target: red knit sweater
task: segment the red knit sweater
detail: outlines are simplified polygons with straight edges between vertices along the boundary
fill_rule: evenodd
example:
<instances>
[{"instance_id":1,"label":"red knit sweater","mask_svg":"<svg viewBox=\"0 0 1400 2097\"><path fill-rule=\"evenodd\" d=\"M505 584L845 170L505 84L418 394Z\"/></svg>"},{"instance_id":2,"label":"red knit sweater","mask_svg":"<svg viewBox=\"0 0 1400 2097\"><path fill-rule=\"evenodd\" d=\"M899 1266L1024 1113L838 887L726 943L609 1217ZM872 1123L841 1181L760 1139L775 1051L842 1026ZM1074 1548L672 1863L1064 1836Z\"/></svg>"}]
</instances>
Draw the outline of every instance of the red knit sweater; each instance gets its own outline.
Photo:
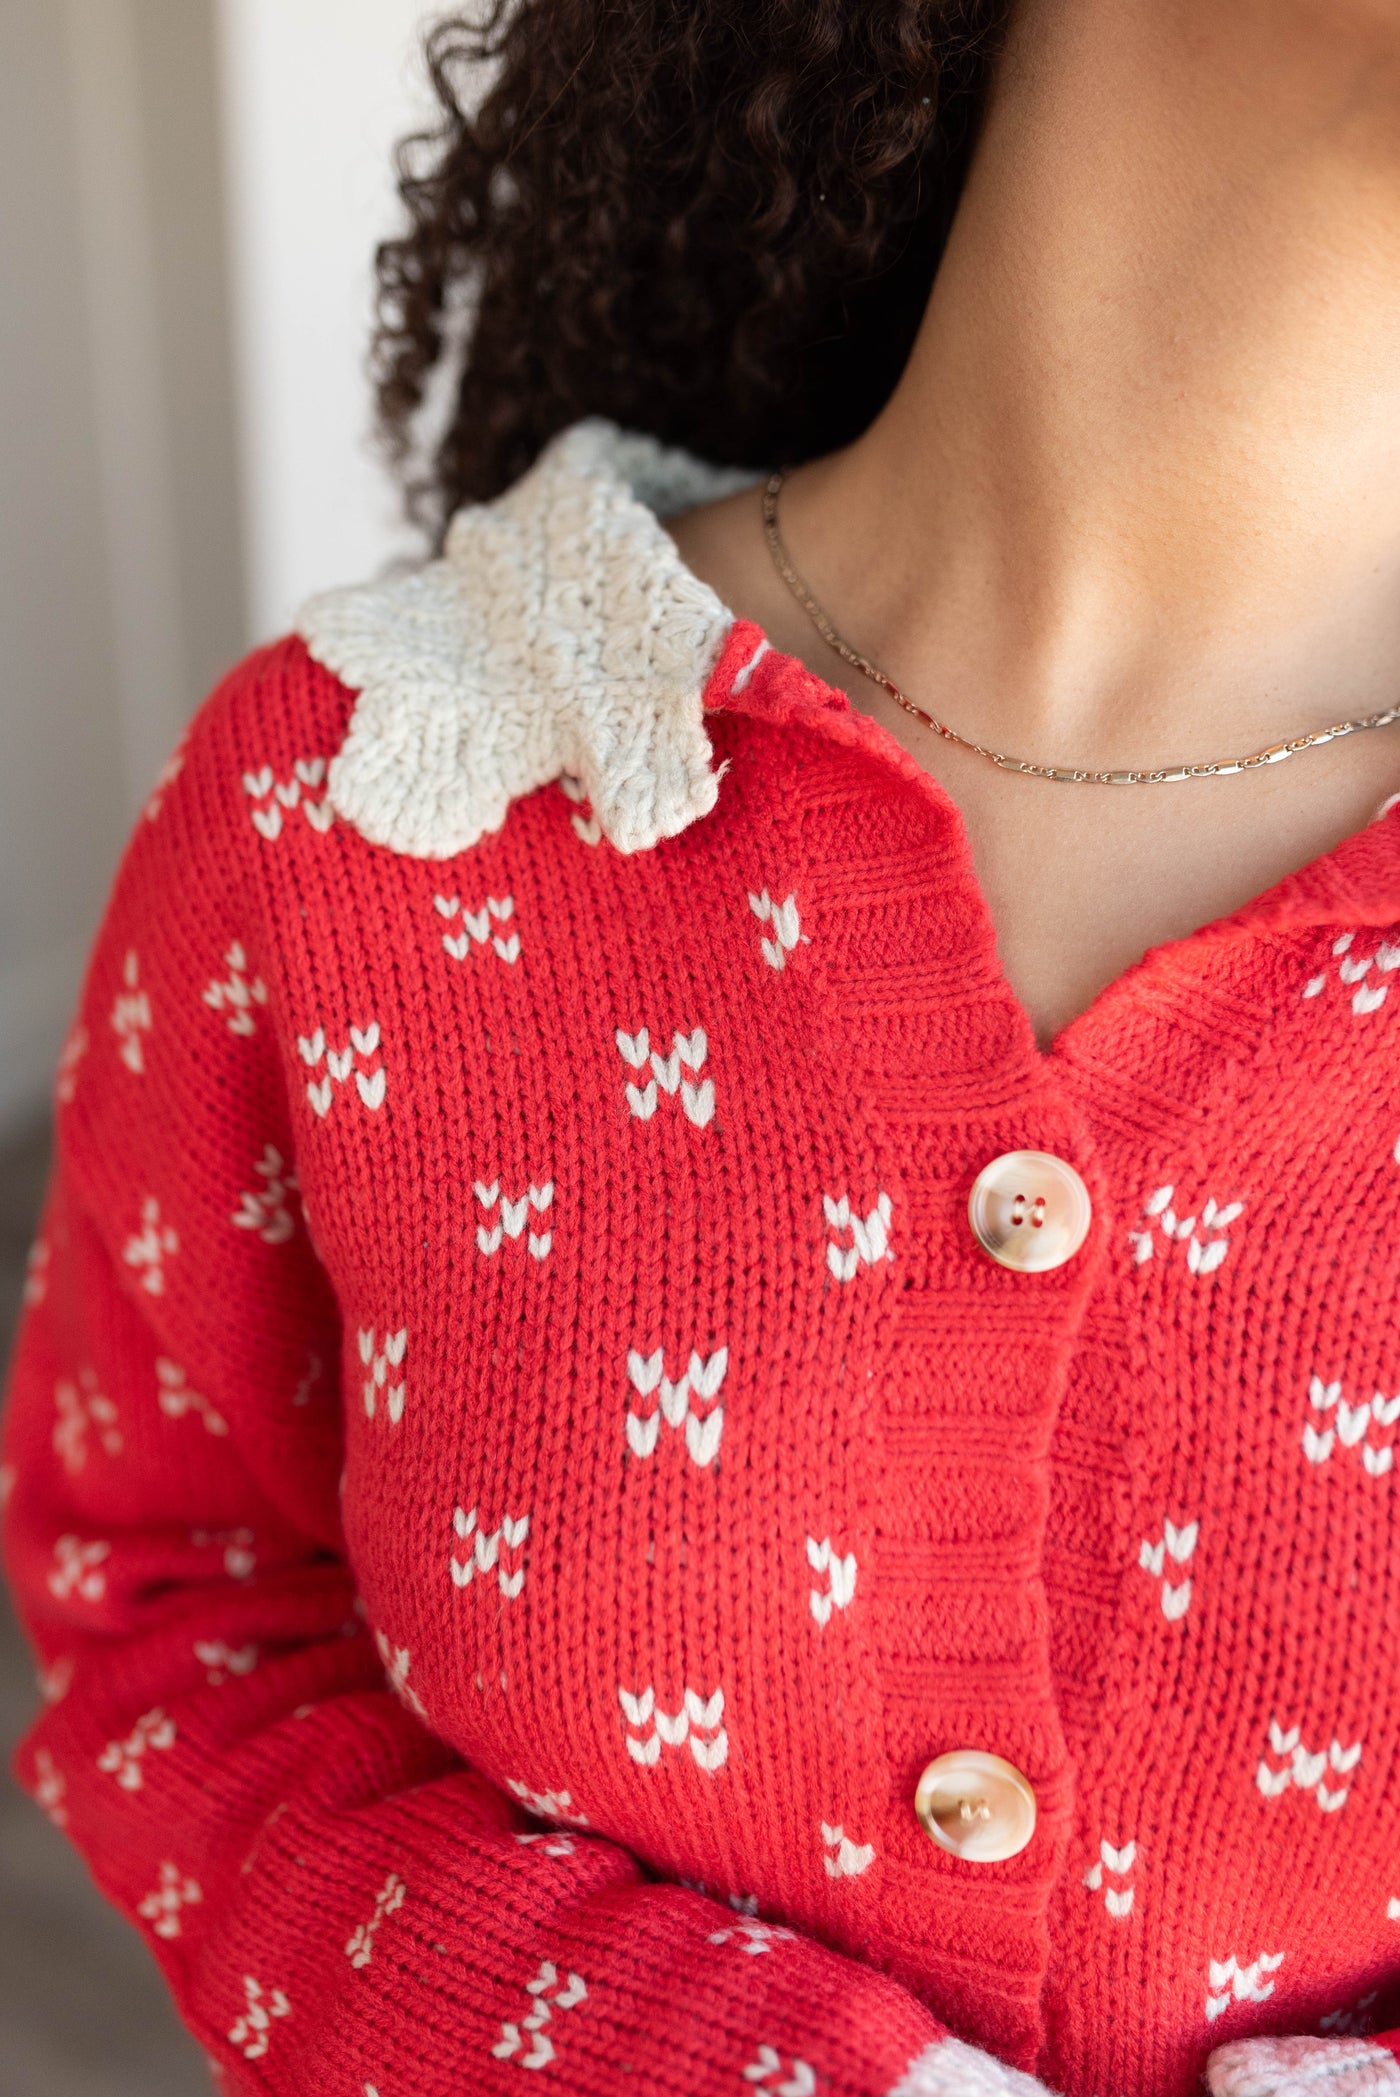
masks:
<instances>
[{"instance_id":1,"label":"red knit sweater","mask_svg":"<svg viewBox=\"0 0 1400 2097\"><path fill-rule=\"evenodd\" d=\"M684 623L645 500L571 468L627 529L579 526L610 580L600 649L583 647L598 594L516 547L525 682L480 674L468 724L586 780L505 792L498 826L445 856L404 842L463 749L420 693L355 692L294 638L251 658L215 693L136 829L59 1074L59 1165L33 1261L7 1431L8 1557L51 1703L20 1754L23 1777L160 1957L185 2017L238 2089L308 2097L443 2097L520 2089L523 2069L590 2097L1004 2092L1027 2070L1074 2097L1176 2097L1226 2041L1298 2036L1216 2055L1218 2090L1400 2085L1387 2041L1347 2040L1400 2020L1400 1562L1393 1453L1400 1430L1400 814L1384 818L1231 918L1148 955L1042 1054L1004 979L955 808L887 735L745 623L712 618L688 700ZM990 1158L1023 1148L1056 1153L1088 1184L1094 1217L1083 1249L1055 1272L1018 1274L988 1260L967 1226L968 1187ZM959 1747L991 1750L1025 1774L1039 1807L1031 1844L1009 1861L975 1864L931 1842L912 1810L922 1766ZM609 650L643 632L664 699L636 713ZM386 632L440 631L443 604L401 584ZM559 712L570 676L609 705Z\"/></svg>"}]
</instances>

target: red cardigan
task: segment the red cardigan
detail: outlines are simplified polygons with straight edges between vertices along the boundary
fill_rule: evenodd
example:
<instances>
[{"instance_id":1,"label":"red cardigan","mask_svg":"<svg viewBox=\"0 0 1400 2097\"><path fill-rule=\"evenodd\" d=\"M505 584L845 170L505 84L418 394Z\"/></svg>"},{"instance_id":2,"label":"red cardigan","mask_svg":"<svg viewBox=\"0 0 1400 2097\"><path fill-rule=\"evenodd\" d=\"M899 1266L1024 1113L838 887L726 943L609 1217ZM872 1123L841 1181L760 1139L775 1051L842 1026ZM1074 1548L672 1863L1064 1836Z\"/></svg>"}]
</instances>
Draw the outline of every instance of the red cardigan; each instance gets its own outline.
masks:
<instances>
[{"instance_id":1,"label":"red cardigan","mask_svg":"<svg viewBox=\"0 0 1400 2097\"><path fill-rule=\"evenodd\" d=\"M519 793L500 827L444 858L366 838L347 761L356 694L294 638L251 658L214 694L136 828L59 1073L59 1165L33 1261L7 1430L8 1558L51 1702L20 1753L23 1778L152 1944L189 2023L237 2089L300 2097L433 2097L520 2089L522 2069L589 2097L1011 2092L1029 2072L1074 2097L1185 2097L1208 2059L1217 2091L1400 2088L1387 2026L1400 2022L1400 1323L1400 813L1384 818L1229 919L1147 955L1042 1054L1003 977L955 808L887 735L745 623L723 618L686 719L714 760L626 841L623 802L663 773L634 740L568 729L584 777ZM968 1190L991 1159L1031 1149L1071 1163L1093 1202L1083 1248L1046 1273L990 1260L968 1225ZM931 1840L913 1807L924 1765L966 1747L1004 1757L1035 1794L1035 1833L1013 1858L978 1863ZM403 777L439 777L443 751L424 735Z\"/></svg>"}]
</instances>

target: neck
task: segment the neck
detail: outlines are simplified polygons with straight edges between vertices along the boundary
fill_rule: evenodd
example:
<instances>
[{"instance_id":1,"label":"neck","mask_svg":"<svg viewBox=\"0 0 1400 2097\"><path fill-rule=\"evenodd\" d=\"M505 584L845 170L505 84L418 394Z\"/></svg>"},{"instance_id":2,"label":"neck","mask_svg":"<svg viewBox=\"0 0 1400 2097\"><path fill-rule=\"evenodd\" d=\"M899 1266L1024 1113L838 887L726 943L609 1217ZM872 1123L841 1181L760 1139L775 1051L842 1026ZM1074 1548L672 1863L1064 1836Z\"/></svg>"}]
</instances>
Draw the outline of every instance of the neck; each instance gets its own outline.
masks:
<instances>
[{"instance_id":1,"label":"neck","mask_svg":"<svg viewBox=\"0 0 1400 2097\"><path fill-rule=\"evenodd\" d=\"M1377 0L1042 0L1018 13L950 244L910 363L888 407L855 445L799 472L783 500L790 544L841 628L916 697L996 746L1055 762L1113 765L1218 756L1391 704L1400 693L1400 28Z\"/></svg>"}]
</instances>

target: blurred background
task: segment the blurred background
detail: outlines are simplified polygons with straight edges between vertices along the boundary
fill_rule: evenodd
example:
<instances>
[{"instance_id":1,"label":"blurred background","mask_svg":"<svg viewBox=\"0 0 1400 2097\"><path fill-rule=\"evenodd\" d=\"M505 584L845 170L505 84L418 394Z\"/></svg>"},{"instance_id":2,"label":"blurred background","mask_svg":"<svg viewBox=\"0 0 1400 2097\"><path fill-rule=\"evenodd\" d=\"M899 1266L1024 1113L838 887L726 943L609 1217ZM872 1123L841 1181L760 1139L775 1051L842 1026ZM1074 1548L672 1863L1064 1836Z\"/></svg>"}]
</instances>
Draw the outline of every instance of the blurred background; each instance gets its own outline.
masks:
<instances>
[{"instance_id":1,"label":"blurred background","mask_svg":"<svg viewBox=\"0 0 1400 2097\"><path fill-rule=\"evenodd\" d=\"M372 251L397 223L390 150L430 109L418 55L423 24L447 8L417 0L0 0L0 1081L0 1347L6 1357L46 1167L48 1085L94 927L125 834L189 714L228 663L285 627L312 590L363 576L416 547L368 441ZM209 2097L201 2053L179 2028L142 1943L107 1911L63 1840L8 1780L0 1781L0 2097ZM6 1759L35 1702L30 1664L10 1617L0 1617L0 1742Z\"/></svg>"}]
</instances>

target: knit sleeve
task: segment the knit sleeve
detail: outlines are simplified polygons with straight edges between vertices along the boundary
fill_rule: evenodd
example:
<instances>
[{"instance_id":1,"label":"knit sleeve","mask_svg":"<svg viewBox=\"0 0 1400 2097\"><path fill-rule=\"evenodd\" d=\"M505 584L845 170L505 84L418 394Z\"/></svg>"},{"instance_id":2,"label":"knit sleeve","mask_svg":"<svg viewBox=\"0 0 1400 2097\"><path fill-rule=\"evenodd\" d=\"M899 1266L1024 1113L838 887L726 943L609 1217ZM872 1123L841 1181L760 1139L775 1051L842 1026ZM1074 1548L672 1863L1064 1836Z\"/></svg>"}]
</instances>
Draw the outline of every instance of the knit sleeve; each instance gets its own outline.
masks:
<instances>
[{"instance_id":1,"label":"knit sleeve","mask_svg":"<svg viewBox=\"0 0 1400 2097\"><path fill-rule=\"evenodd\" d=\"M121 872L60 1072L57 1165L32 1266L6 1429L7 1558L49 1703L19 1752L20 1777L85 1856L101 1888L147 1937L189 2025L236 2089L299 2097L419 2097L516 2089L522 2069L555 2068L557 2088L600 2096L728 2097L747 2089L846 2097L1034 2089L1027 2079L948 2039L909 1992L868 1966L649 1875L620 1846L531 1818L458 1759L423 1723L399 1656L363 1622L339 1521L341 1317L299 1206L292 1129L250 891L226 853L203 752L201 725L158 823L142 822Z\"/></svg>"}]
</instances>

